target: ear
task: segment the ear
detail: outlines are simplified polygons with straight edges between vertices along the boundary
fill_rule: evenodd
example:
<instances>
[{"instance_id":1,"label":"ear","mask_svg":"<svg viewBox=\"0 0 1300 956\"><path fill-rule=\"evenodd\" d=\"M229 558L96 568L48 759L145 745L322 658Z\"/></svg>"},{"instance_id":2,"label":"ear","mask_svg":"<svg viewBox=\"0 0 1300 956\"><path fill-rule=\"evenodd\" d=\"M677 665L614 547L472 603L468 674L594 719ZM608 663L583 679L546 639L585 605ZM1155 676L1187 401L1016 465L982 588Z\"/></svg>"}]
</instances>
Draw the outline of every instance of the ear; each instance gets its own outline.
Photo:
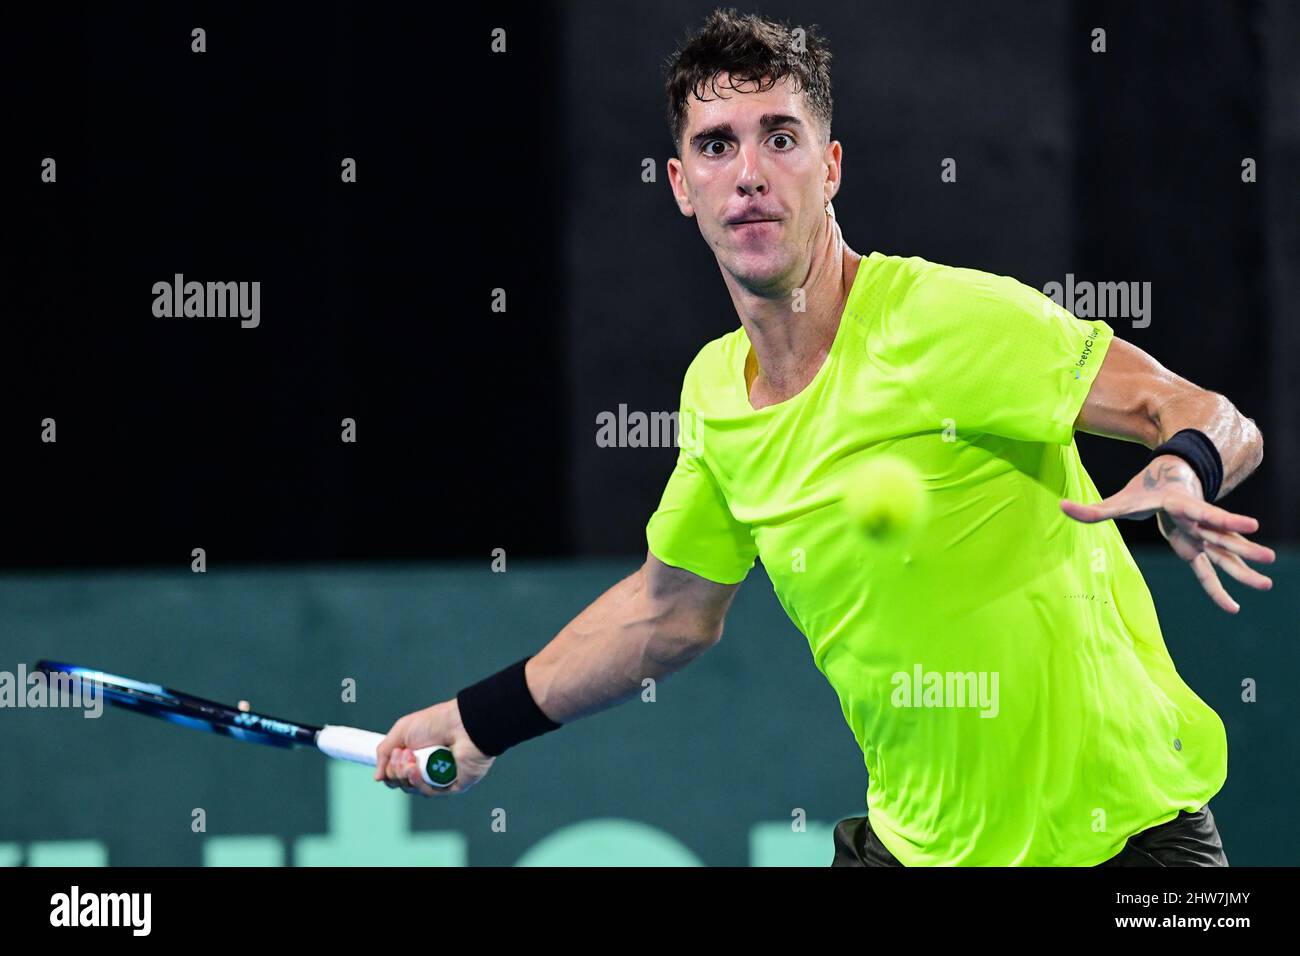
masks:
<instances>
[{"instance_id":1,"label":"ear","mask_svg":"<svg viewBox=\"0 0 1300 956\"><path fill-rule=\"evenodd\" d=\"M827 171L824 186L824 195L827 202L831 201L838 192L841 184L842 170L842 144L836 140L828 143L825 148L823 160Z\"/></svg>"},{"instance_id":2,"label":"ear","mask_svg":"<svg viewBox=\"0 0 1300 956\"><path fill-rule=\"evenodd\" d=\"M675 200L680 212L687 217L694 217L694 212L693 206L689 198L686 185L684 169L679 159L674 157L668 160L667 166L669 181Z\"/></svg>"}]
</instances>

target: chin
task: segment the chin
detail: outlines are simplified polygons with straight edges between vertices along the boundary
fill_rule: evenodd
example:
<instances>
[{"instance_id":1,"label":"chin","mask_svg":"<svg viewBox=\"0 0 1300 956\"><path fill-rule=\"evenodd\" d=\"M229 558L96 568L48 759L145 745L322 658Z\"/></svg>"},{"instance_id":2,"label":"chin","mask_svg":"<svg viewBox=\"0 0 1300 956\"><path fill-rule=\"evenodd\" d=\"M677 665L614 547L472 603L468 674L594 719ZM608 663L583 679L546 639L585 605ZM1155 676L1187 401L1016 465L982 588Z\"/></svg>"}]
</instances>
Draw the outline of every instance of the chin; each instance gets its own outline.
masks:
<instances>
[{"instance_id":1,"label":"chin","mask_svg":"<svg viewBox=\"0 0 1300 956\"><path fill-rule=\"evenodd\" d=\"M745 285L753 289L780 288L790 272L792 264L788 256L769 253L763 254L743 253L732 257L728 270Z\"/></svg>"}]
</instances>

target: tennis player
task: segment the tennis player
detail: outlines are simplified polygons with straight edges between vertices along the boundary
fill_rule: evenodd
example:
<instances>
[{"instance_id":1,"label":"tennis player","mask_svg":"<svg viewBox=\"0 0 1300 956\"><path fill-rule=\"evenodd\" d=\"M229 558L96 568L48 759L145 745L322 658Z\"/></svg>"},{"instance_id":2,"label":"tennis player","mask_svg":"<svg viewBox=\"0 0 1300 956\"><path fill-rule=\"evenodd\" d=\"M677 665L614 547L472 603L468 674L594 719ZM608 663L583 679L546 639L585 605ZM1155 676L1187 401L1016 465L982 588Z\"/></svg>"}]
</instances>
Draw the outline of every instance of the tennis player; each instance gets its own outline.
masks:
<instances>
[{"instance_id":1,"label":"tennis player","mask_svg":"<svg viewBox=\"0 0 1300 956\"><path fill-rule=\"evenodd\" d=\"M1078 319L1039 292L1010 278L875 252L862 256L847 246L830 202L841 186L843 147L831 138L830 55L822 39L764 19L718 11L670 59L667 87L675 156L667 165L677 209L696 220L735 305L740 327L704 346L687 370L681 395L679 456L648 528L645 564L596 600L541 650L442 703L399 719L380 746L377 780L425 795L410 750L450 742L460 770L454 793L474 785L506 748L638 695L646 678L660 679L686 665L720 639L728 607L757 557L840 702L868 768L867 812L836 827L833 865L1227 865L1208 803L1226 781L1224 723L1180 678L1166 648L1150 593L1113 520L1151 518L1218 608L1239 611L1215 571L1262 591L1272 582L1245 562L1273 562L1274 552L1247 539L1258 522L1214 505L1262 461L1261 432L1227 400L1170 372L1099 319ZM848 525L839 488L852 470L882 453L906 458L922 474L931 520L902 551L876 550ZM1075 430L1145 445L1150 462L1119 491L1103 500L1079 459Z\"/></svg>"}]
</instances>

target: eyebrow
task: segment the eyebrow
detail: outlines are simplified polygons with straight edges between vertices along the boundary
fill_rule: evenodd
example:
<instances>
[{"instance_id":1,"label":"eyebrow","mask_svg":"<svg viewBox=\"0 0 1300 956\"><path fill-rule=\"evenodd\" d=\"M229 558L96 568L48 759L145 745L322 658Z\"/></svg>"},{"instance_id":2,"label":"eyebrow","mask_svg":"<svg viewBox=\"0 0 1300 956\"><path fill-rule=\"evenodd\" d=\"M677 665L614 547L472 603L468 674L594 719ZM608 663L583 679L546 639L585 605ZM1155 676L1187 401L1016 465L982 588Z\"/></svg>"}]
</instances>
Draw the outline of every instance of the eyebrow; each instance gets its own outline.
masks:
<instances>
[{"instance_id":1,"label":"eyebrow","mask_svg":"<svg viewBox=\"0 0 1300 956\"><path fill-rule=\"evenodd\" d=\"M715 139L735 140L736 136L730 123L723 122L706 128L693 135L690 140L691 148L696 148L704 141ZM778 114L768 113L761 116L759 120L760 128L764 130L783 126L802 129L804 125L800 118L787 114Z\"/></svg>"}]
</instances>

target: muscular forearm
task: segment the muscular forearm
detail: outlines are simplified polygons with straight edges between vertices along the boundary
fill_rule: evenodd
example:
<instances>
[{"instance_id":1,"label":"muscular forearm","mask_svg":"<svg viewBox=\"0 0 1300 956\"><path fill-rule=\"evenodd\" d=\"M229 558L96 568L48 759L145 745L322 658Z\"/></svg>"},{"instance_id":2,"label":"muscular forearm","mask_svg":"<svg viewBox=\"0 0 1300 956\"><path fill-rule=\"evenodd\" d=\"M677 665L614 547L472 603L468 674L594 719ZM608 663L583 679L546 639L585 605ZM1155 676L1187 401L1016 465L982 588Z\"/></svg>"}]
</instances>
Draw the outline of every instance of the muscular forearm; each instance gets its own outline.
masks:
<instances>
[{"instance_id":1,"label":"muscular forearm","mask_svg":"<svg viewBox=\"0 0 1300 956\"><path fill-rule=\"evenodd\" d=\"M540 708L551 720L562 724L609 707L641 692L645 678L658 680L690 662L720 638L720 621L716 627L702 624L696 615L685 613L673 602L651 592L644 567L612 587L567 625L559 634L528 662L525 673L530 692Z\"/></svg>"},{"instance_id":2,"label":"muscular forearm","mask_svg":"<svg viewBox=\"0 0 1300 956\"><path fill-rule=\"evenodd\" d=\"M1240 414L1224 396L1199 387L1166 369L1140 349L1115 337L1077 419L1077 427L1086 432L1135 441L1153 449L1186 428L1200 430L1213 444L1224 469L1218 492L1208 491L1213 500L1223 497L1257 468L1263 457L1263 439L1254 422ZM1241 609L1219 582L1216 568L1249 587L1267 591L1273 582L1247 565L1245 561L1273 562L1275 552L1244 537L1259 530L1256 518L1232 513L1204 500L1206 493L1196 472L1205 465L1206 453L1194 440L1186 451L1197 467L1180 455L1163 454L1156 457L1120 491L1093 505L1063 499L1061 509L1074 520L1092 523L1120 518L1143 519L1156 515L1162 533L1177 555L1191 565L1199 582L1216 604L1231 614Z\"/></svg>"},{"instance_id":3,"label":"muscular forearm","mask_svg":"<svg viewBox=\"0 0 1300 956\"><path fill-rule=\"evenodd\" d=\"M1156 444L1162 443L1184 428L1195 428L1206 434L1214 444L1222 459L1224 475L1218 498L1222 498L1253 472L1261 464L1263 453L1263 438L1254 421L1242 415L1224 395L1198 388L1185 390L1154 409L1152 417L1156 424L1158 436ZM1163 457L1152 462L1151 467L1157 467L1166 461Z\"/></svg>"}]
</instances>

